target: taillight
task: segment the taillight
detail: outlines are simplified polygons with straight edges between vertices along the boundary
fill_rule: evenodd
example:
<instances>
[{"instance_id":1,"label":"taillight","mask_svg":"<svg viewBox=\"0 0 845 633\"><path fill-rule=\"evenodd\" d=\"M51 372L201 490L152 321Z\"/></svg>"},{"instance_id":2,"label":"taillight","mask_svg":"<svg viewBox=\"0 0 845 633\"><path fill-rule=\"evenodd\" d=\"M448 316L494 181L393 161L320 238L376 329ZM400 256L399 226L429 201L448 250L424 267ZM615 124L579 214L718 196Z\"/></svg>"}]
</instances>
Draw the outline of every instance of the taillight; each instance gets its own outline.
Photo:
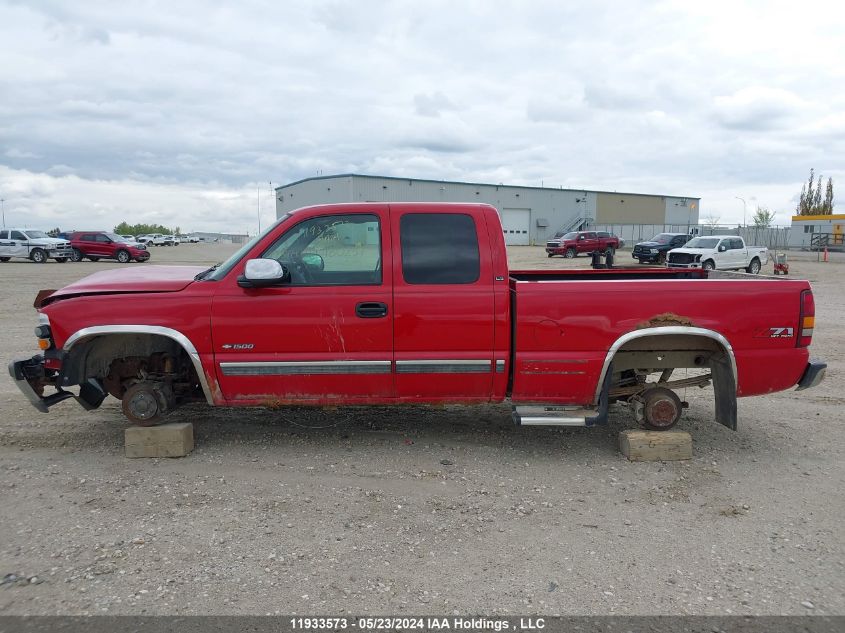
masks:
<instances>
[{"instance_id":1,"label":"taillight","mask_svg":"<svg viewBox=\"0 0 845 633\"><path fill-rule=\"evenodd\" d=\"M799 322L799 334L797 343L797 347L806 347L810 345L814 328L815 310L814 298L811 290L804 290L801 294L801 306Z\"/></svg>"}]
</instances>

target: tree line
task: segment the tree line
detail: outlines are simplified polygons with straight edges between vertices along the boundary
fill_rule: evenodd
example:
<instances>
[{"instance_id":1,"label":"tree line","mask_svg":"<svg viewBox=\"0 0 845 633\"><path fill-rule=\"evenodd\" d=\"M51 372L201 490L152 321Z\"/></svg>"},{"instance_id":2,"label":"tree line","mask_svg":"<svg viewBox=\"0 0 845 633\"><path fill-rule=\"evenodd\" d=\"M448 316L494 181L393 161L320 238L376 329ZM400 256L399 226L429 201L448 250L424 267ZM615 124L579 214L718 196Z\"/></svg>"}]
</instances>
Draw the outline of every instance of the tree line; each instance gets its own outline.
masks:
<instances>
[{"instance_id":1,"label":"tree line","mask_svg":"<svg viewBox=\"0 0 845 633\"><path fill-rule=\"evenodd\" d=\"M114 227L114 233L121 235L133 235L135 236L158 233L168 235L176 235L181 234L181 228L177 226L172 228L157 224L144 224L142 223L130 225L124 221Z\"/></svg>"}]
</instances>

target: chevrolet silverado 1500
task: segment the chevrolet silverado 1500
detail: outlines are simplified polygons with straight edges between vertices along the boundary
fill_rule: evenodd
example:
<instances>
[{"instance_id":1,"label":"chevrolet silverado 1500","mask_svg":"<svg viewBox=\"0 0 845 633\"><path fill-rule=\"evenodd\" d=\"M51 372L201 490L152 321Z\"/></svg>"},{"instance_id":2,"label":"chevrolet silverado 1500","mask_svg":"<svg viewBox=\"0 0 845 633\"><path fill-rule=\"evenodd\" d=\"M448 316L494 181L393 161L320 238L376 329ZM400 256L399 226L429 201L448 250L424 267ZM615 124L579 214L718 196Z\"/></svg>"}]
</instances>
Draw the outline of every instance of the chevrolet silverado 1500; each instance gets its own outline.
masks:
<instances>
[{"instance_id":1,"label":"chevrolet silverado 1500","mask_svg":"<svg viewBox=\"0 0 845 633\"><path fill-rule=\"evenodd\" d=\"M641 424L654 429L670 428L684 407L674 390L713 383L717 422L736 429L736 398L816 385L823 378L825 363L808 359L815 313L809 282L695 270L654 269L509 271L500 218L494 207L479 204L365 203L315 206L288 213L221 264L211 267L154 266L98 272L56 291L41 291L34 302L41 320L35 331L44 354L13 362L9 370L22 391L40 412L71 396L87 409L97 408L108 394L121 400L124 413L134 424L155 424L182 402L200 401L219 406L350 405L416 403L485 403L509 400L518 425L591 425L605 422L610 402L628 402ZM680 368L694 370L675 380L671 373Z\"/></svg>"}]
</instances>

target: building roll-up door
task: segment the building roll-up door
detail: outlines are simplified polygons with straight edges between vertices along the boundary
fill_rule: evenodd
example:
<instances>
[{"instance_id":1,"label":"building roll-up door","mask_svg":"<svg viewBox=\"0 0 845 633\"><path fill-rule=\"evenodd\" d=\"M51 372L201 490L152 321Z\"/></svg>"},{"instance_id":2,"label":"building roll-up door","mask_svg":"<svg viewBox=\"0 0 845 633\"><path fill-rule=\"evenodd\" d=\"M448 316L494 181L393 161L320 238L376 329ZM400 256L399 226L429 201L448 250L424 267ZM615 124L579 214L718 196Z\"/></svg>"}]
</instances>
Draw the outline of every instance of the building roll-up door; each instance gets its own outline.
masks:
<instances>
[{"instance_id":1,"label":"building roll-up door","mask_svg":"<svg viewBox=\"0 0 845 633\"><path fill-rule=\"evenodd\" d=\"M502 212L502 222L505 241L507 245L530 245L530 209L516 208L505 208Z\"/></svg>"}]
</instances>

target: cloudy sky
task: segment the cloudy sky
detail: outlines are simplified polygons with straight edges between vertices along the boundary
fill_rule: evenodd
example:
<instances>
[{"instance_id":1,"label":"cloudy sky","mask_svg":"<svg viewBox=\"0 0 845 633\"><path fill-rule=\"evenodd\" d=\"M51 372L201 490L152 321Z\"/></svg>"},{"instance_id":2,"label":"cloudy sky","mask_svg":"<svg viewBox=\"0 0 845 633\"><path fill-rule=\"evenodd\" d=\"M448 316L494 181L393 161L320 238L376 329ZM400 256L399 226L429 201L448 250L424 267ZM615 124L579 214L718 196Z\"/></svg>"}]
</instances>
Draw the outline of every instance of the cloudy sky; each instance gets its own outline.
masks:
<instances>
[{"instance_id":1,"label":"cloudy sky","mask_svg":"<svg viewBox=\"0 0 845 633\"><path fill-rule=\"evenodd\" d=\"M264 224L275 216L271 187L318 174L349 173L700 196L702 216L720 217L724 223L742 221L744 196L750 214L758 203L777 212L777 222L786 224L811 167L836 181L840 212L845 212L845 8L841 3L781 2L421 1L244 1L237 3L136 1L0 0L0 191L8 225L110 228L120 220L158 222L188 230L255 231L259 206Z\"/></svg>"}]
</instances>

